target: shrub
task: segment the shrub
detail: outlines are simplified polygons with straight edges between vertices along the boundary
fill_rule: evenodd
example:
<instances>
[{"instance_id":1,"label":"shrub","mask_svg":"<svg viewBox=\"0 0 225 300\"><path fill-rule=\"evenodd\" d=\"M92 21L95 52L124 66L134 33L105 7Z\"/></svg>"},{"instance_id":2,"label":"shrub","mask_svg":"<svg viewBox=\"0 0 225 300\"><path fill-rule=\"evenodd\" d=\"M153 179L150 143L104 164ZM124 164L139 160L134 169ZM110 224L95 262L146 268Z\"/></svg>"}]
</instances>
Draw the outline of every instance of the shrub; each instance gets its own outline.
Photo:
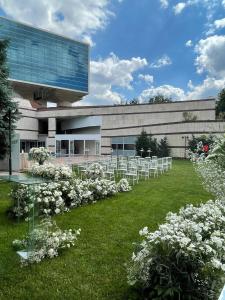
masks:
<instances>
[{"instance_id":1,"label":"shrub","mask_svg":"<svg viewBox=\"0 0 225 300\"><path fill-rule=\"evenodd\" d=\"M48 149L44 147L42 147L36 148L34 147L30 149L29 153L29 157L30 159L35 161L40 165L41 165L50 157L50 153Z\"/></svg>"},{"instance_id":2,"label":"shrub","mask_svg":"<svg viewBox=\"0 0 225 300\"><path fill-rule=\"evenodd\" d=\"M32 240L32 248L29 253L28 258L26 259L21 258L21 262L22 266L26 266L26 265L34 263L38 263L45 258L53 258L59 255L62 250L74 246L78 236L81 230L80 229L76 230L71 230L71 229L63 231L50 219L44 219L31 233L22 240L14 240L13 245L16 250L21 250L28 249L29 247L30 240Z\"/></svg>"},{"instance_id":3,"label":"shrub","mask_svg":"<svg viewBox=\"0 0 225 300\"><path fill-rule=\"evenodd\" d=\"M42 165L40 165L36 163L32 166L30 171L28 172L30 173L34 176L39 176L46 179L56 180L56 181L60 180L69 179L72 177L72 170L68 167L64 165L62 166L57 166L51 163L46 163Z\"/></svg>"},{"instance_id":4,"label":"shrub","mask_svg":"<svg viewBox=\"0 0 225 300\"><path fill-rule=\"evenodd\" d=\"M91 179L84 180L78 179L72 179L67 181L44 183L34 187L32 191L30 187L23 185L15 185L12 191L13 206L11 210L14 216L26 218L29 216L30 209L33 207L33 203L37 204L36 208L39 215L50 216L50 215L59 214L69 210L74 207L76 207L90 203L96 202L96 201L116 194L118 191L116 183L113 181L102 179L91 180ZM128 191L129 184L128 186L124 183L119 185Z\"/></svg>"},{"instance_id":5,"label":"shrub","mask_svg":"<svg viewBox=\"0 0 225 300\"><path fill-rule=\"evenodd\" d=\"M99 179L104 177L103 167L98 163L94 163L90 165L87 169L85 173L86 177L90 179Z\"/></svg>"},{"instance_id":6,"label":"shrub","mask_svg":"<svg viewBox=\"0 0 225 300\"><path fill-rule=\"evenodd\" d=\"M217 200L216 202L210 201L197 207L190 205L180 210L178 214L169 213L166 218L166 223L159 226L158 230L154 232L149 232L147 227L140 231L140 235L145 237L138 246L132 257L132 261L128 275L128 281L130 285L134 285L143 290L145 299L215 299L218 291L222 285L222 279L225 269L225 257L224 253L225 245L225 202Z\"/></svg>"},{"instance_id":7,"label":"shrub","mask_svg":"<svg viewBox=\"0 0 225 300\"><path fill-rule=\"evenodd\" d=\"M131 187L127 179L126 178L122 178L117 184L117 188L118 192L126 192L131 190Z\"/></svg>"}]
</instances>

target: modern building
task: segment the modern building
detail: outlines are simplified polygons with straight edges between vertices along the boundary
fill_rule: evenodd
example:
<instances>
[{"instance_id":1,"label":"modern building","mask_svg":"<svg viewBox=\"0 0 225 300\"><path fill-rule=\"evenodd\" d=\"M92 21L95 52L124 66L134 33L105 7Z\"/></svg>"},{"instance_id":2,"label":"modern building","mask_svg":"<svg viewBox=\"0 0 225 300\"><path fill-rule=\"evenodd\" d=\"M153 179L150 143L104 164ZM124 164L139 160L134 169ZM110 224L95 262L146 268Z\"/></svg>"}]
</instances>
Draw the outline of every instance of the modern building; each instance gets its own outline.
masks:
<instances>
[{"instance_id":1,"label":"modern building","mask_svg":"<svg viewBox=\"0 0 225 300\"><path fill-rule=\"evenodd\" d=\"M135 140L143 129L152 134L158 139L167 137L173 156L184 158L187 138L193 134L197 136L206 133L220 134L225 131L225 123L215 119L215 99L207 99L191 101L183 101L161 104L152 104L73 107L72 104L88 94L89 90L89 44L77 41L4 18L0 17L0 39L9 39L8 60L10 72L10 80L14 90L14 99L19 102L21 117L17 124L16 132L13 143L13 169L19 169L19 152L29 152L30 147L39 146L46 146L58 156L97 155L103 154L124 155L135 155ZM187 113L195 117L195 121L187 120ZM4 169L4 161L0 162L0 169ZM55 107L47 107L49 102L54 103Z\"/></svg>"}]
</instances>

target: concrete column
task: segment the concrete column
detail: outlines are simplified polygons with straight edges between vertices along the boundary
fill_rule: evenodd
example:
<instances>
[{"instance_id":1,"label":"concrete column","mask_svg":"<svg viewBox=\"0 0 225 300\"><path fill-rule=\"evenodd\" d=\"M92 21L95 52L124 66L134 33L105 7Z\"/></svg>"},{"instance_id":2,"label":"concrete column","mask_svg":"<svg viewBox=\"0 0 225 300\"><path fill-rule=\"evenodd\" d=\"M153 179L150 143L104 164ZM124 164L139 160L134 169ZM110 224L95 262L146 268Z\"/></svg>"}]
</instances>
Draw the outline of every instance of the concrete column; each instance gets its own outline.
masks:
<instances>
[{"instance_id":1,"label":"concrete column","mask_svg":"<svg viewBox=\"0 0 225 300\"><path fill-rule=\"evenodd\" d=\"M53 117L49 118L48 119L48 138L46 140L47 145L46 145L49 149L50 151L55 152L56 150L55 143L56 127L56 118L51 118Z\"/></svg>"}]
</instances>

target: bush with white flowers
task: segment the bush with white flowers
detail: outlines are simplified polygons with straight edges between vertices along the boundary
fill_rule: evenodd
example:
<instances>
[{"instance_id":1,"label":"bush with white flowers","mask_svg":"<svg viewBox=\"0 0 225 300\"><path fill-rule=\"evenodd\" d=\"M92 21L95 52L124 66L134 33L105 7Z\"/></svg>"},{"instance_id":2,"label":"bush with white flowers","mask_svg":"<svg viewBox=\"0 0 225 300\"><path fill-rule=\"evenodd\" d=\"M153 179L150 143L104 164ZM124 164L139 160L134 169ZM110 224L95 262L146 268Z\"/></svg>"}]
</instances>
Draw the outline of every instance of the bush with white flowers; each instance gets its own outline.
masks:
<instances>
[{"instance_id":1,"label":"bush with white flowers","mask_svg":"<svg viewBox=\"0 0 225 300\"><path fill-rule=\"evenodd\" d=\"M193 153L192 160L197 171L201 176L203 180L203 186L209 191L215 195L217 200L208 202L197 207L189 205L185 208L181 208L178 214L169 213L166 218L166 223L159 226L158 230L150 233L147 227L140 231L140 235L143 236L143 240L138 244L136 250L134 251L128 272L128 282L141 290L144 299L217 299L219 291L224 283L225 261L225 137L216 141L214 145L210 149L208 157Z\"/></svg>"},{"instance_id":2,"label":"bush with white flowers","mask_svg":"<svg viewBox=\"0 0 225 300\"><path fill-rule=\"evenodd\" d=\"M34 176L39 176L43 178L54 180L70 179L72 176L72 171L69 167L64 165L60 166L55 165L51 163L46 163L42 165L36 164L34 164L28 172Z\"/></svg>"},{"instance_id":3,"label":"bush with white flowers","mask_svg":"<svg viewBox=\"0 0 225 300\"><path fill-rule=\"evenodd\" d=\"M126 192L131 190L131 187L128 180L126 178L122 178L117 184L117 188L118 192Z\"/></svg>"},{"instance_id":4,"label":"bush with white flowers","mask_svg":"<svg viewBox=\"0 0 225 300\"><path fill-rule=\"evenodd\" d=\"M30 240L32 240L32 249L30 249L29 254L27 259L21 258L21 263L23 267L29 264L41 262L44 258L53 258L59 255L62 250L74 246L78 236L81 231L80 229L76 230L62 230L57 226L55 222L50 219L44 219L25 239L21 240L14 240L13 245L16 250L24 250L28 249Z\"/></svg>"},{"instance_id":5,"label":"bush with white flowers","mask_svg":"<svg viewBox=\"0 0 225 300\"><path fill-rule=\"evenodd\" d=\"M50 153L48 149L44 147L37 147L39 148L34 147L30 149L29 153L29 157L30 159L35 161L39 164L41 165L50 157Z\"/></svg>"},{"instance_id":6,"label":"bush with white flowers","mask_svg":"<svg viewBox=\"0 0 225 300\"><path fill-rule=\"evenodd\" d=\"M24 185L15 185L12 191L12 198L14 203L12 209L13 216L27 218L33 203L37 204L38 214L48 216L65 212L71 209L71 208L95 202L98 200L114 195L118 192L117 184L113 181L102 179L91 180L91 179L84 180L71 178L71 180L45 183L31 187ZM130 191L129 185L123 183L123 188Z\"/></svg>"},{"instance_id":7,"label":"bush with white flowers","mask_svg":"<svg viewBox=\"0 0 225 300\"><path fill-rule=\"evenodd\" d=\"M104 177L103 166L102 168L101 164L97 163L94 163L90 165L87 169L85 173L86 177L90 179L99 179Z\"/></svg>"},{"instance_id":8,"label":"bush with white flowers","mask_svg":"<svg viewBox=\"0 0 225 300\"><path fill-rule=\"evenodd\" d=\"M215 299L218 291L222 285L222 279L225 269L225 205L224 201L218 200L216 202L210 201L197 207L190 205L180 210L178 214L173 213L169 213L166 218L166 223L159 226L159 229L154 232L150 232L146 226L140 233L143 239L133 254L131 263L128 274L128 281L130 285L134 285L142 289L144 294L144 299Z\"/></svg>"}]
</instances>

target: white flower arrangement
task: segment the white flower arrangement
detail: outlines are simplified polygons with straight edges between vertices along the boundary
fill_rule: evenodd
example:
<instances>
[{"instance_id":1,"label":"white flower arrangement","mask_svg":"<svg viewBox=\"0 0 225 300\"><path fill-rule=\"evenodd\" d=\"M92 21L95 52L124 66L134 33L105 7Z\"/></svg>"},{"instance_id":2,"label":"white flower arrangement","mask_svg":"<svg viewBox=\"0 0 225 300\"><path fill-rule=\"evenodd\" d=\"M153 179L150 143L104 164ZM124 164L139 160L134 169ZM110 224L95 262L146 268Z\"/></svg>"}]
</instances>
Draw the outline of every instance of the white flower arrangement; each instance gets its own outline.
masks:
<instances>
[{"instance_id":1,"label":"white flower arrangement","mask_svg":"<svg viewBox=\"0 0 225 300\"><path fill-rule=\"evenodd\" d=\"M44 219L25 239L21 240L14 240L13 245L17 250L21 250L28 249L30 241L32 239L32 250L31 248L27 259L21 259L22 267L33 263L37 263L41 262L45 258L53 258L59 255L61 250L74 246L77 239L78 235L80 235L81 229L75 230L71 230L71 229L63 231L50 219Z\"/></svg>"},{"instance_id":2,"label":"white flower arrangement","mask_svg":"<svg viewBox=\"0 0 225 300\"><path fill-rule=\"evenodd\" d=\"M144 289L154 290L158 287L165 291L170 288L167 281L170 277L170 283L171 287L180 286L181 291L181 295L186 295L183 289L186 287L185 279L185 273L188 279L188 268L196 277L192 277L192 288L199 289L197 288L205 289L206 295L212 292L215 298L215 291L211 290L212 278L220 283L220 276L225 272L225 201L218 200L214 202L210 199L206 204L202 204L198 207L194 207L193 205L189 205L185 208L181 208L178 214L173 213L169 213L166 218L167 223L160 225L158 230L154 232L149 232L147 227L143 228L139 233L144 238L138 246L138 250L133 253L131 266L128 272L128 283L131 285L139 285ZM153 295L152 293L145 299L152 299ZM173 297L176 298L176 292ZM200 292L205 293L202 289ZM197 299L205 299L200 297Z\"/></svg>"},{"instance_id":3,"label":"white flower arrangement","mask_svg":"<svg viewBox=\"0 0 225 300\"><path fill-rule=\"evenodd\" d=\"M165 224L160 225L158 229L154 232L149 232L147 227L143 228L139 233L144 239L138 244L137 249L132 256L130 268L128 270L128 284L135 285L142 289L146 299L151 299L159 297L163 299L170 295L170 299L183 299L183 297L193 299L216 299L219 289L222 288L225 269L225 137L215 143L210 150L208 157L194 153L191 159L195 162L194 166L203 179L203 186L217 197L216 201L211 200L206 203L196 207L189 205L185 208L181 208L178 214L174 213L168 213ZM198 148L203 147L200 142Z\"/></svg>"},{"instance_id":4,"label":"white flower arrangement","mask_svg":"<svg viewBox=\"0 0 225 300\"><path fill-rule=\"evenodd\" d=\"M72 170L68 167L64 165L62 166L58 166L51 163L46 163L42 165L40 165L36 163L32 166L30 171L29 172L34 176L39 176L48 179L56 180L69 179L72 177Z\"/></svg>"},{"instance_id":5,"label":"white flower arrangement","mask_svg":"<svg viewBox=\"0 0 225 300\"><path fill-rule=\"evenodd\" d=\"M104 177L103 167L98 163L94 163L90 165L87 169L85 173L86 177L90 179L99 179Z\"/></svg>"},{"instance_id":6,"label":"white flower arrangement","mask_svg":"<svg viewBox=\"0 0 225 300\"><path fill-rule=\"evenodd\" d=\"M35 161L36 162L41 165L50 157L50 153L48 149L44 147L40 147L36 148L34 147L30 149L29 154L30 159Z\"/></svg>"},{"instance_id":7,"label":"white flower arrangement","mask_svg":"<svg viewBox=\"0 0 225 300\"><path fill-rule=\"evenodd\" d=\"M24 185L16 185L12 192L12 196L14 203L12 210L14 215L17 216L26 218L29 216L29 212L32 207L31 204L31 199L37 206L39 215L43 215L48 216L65 212L70 210L71 208L95 202L98 200L114 195L120 191L127 191L131 189L126 180L123 180L117 184L113 181L102 179L91 180L91 179L84 180L71 178L73 179L47 183L43 183L35 187L32 194L30 188Z\"/></svg>"},{"instance_id":8,"label":"white flower arrangement","mask_svg":"<svg viewBox=\"0 0 225 300\"><path fill-rule=\"evenodd\" d=\"M117 188L118 192L127 192L131 190L131 187L128 180L126 178L122 178L117 184Z\"/></svg>"}]
</instances>

